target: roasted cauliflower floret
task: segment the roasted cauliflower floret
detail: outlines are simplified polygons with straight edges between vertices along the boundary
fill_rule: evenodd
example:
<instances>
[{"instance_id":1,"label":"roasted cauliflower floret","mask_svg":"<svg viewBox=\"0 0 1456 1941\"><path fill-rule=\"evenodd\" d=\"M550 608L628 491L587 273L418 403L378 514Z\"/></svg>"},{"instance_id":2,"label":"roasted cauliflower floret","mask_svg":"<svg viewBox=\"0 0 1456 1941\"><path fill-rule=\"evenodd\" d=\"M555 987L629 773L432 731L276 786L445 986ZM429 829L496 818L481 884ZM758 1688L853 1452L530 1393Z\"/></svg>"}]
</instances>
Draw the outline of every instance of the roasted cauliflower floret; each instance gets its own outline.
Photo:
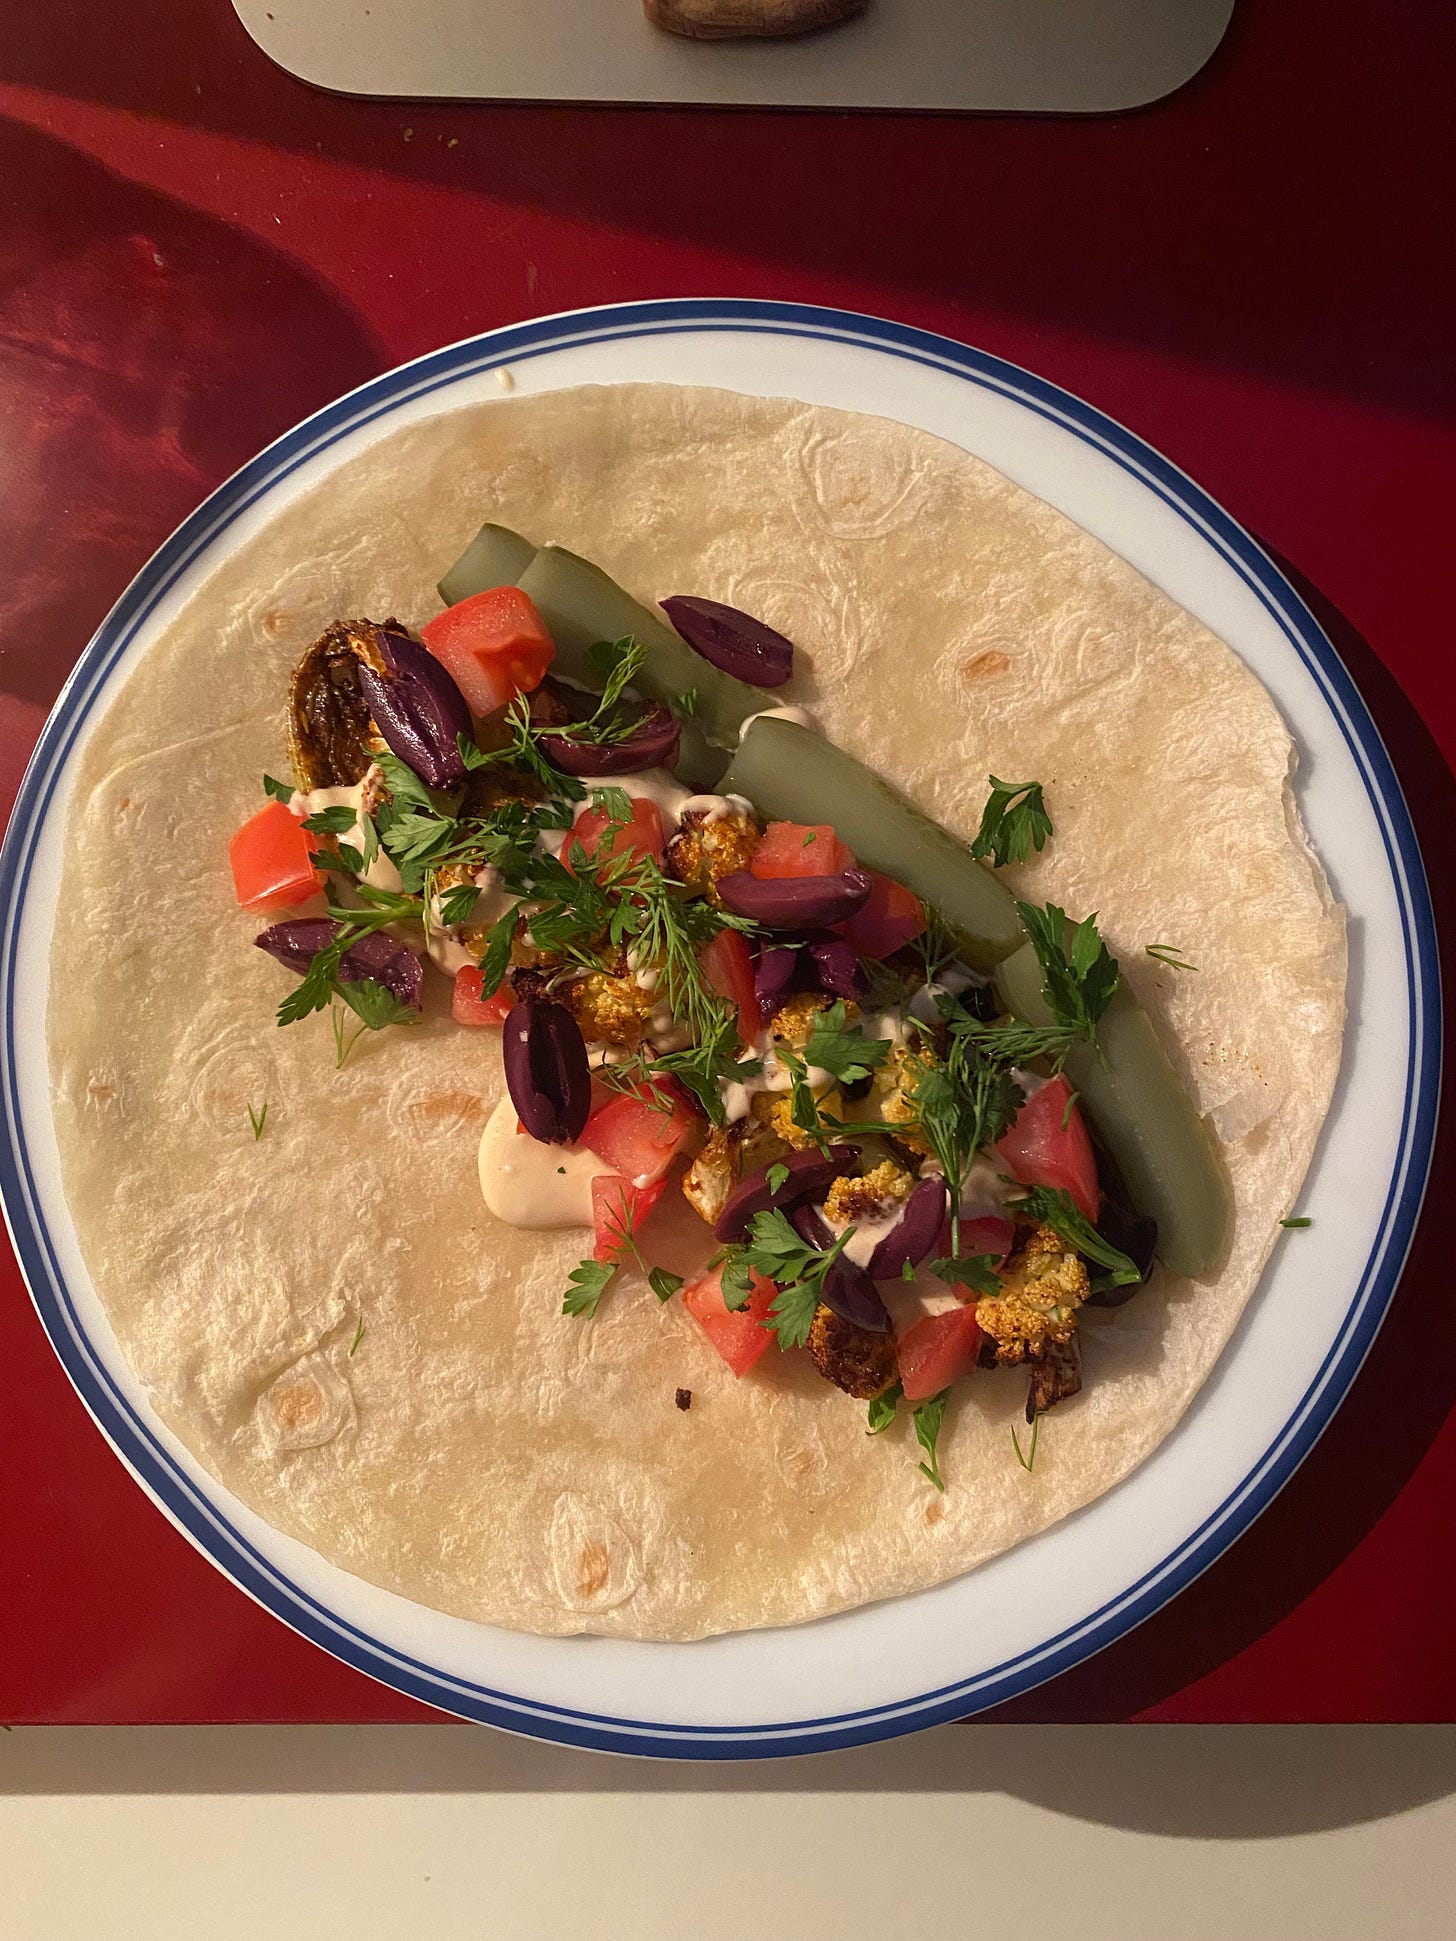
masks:
<instances>
[{"instance_id":1,"label":"roasted cauliflower floret","mask_svg":"<svg viewBox=\"0 0 1456 1941\"><path fill-rule=\"evenodd\" d=\"M822 1303L815 1310L807 1346L815 1366L824 1377L852 1397L869 1402L900 1378L895 1337L890 1333L875 1333L856 1327Z\"/></svg>"},{"instance_id":2,"label":"roasted cauliflower floret","mask_svg":"<svg viewBox=\"0 0 1456 1941\"><path fill-rule=\"evenodd\" d=\"M1077 1308L1088 1298L1089 1284L1085 1264L1049 1226L1033 1226L1000 1270L998 1293L979 1298L976 1317L988 1342L994 1344L996 1362L1003 1365L1039 1361L1074 1338Z\"/></svg>"},{"instance_id":3,"label":"roasted cauliflower floret","mask_svg":"<svg viewBox=\"0 0 1456 1941\"><path fill-rule=\"evenodd\" d=\"M1068 1341L1056 1344L1042 1357L1030 1365L1031 1378L1026 1410L1026 1421L1031 1424L1038 1414L1046 1412L1059 1402L1079 1392L1082 1385L1081 1349L1078 1337L1074 1333Z\"/></svg>"},{"instance_id":4,"label":"roasted cauliflower floret","mask_svg":"<svg viewBox=\"0 0 1456 1941\"><path fill-rule=\"evenodd\" d=\"M773 1044L787 1046L801 1053L807 1044L817 1018L831 1008L834 1000L822 992L803 992L790 997L771 1018L768 1033ZM851 1022L859 1016L859 1008L851 1001L845 1004L846 1019Z\"/></svg>"},{"instance_id":5,"label":"roasted cauliflower floret","mask_svg":"<svg viewBox=\"0 0 1456 1941\"><path fill-rule=\"evenodd\" d=\"M913 1175L887 1158L861 1177L843 1176L836 1179L829 1188L824 1207L826 1218L840 1226L884 1218L894 1205L907 1200L916 1182Z\"/></svg>"},{"instance_id":6,"label":"roasted cauliflower floret","mask_svg":"<svg viewBox=\"0 0 1456 1941\"><path fill-rule=\"evenodd\" d=\"M865 1112L897 1127L894 1137L910 1151L923 1155L929 1155L930 1146L919 1126L914 1094L921 1077L931 1068L931 1059L925 1054L902 1044L894 1046L873 1075Z\"/></svg>"},{"instance_id":7,"label":"roasted cauliflower floret","mask_svg":"<svg viewBox=\"0 0 1456 1941\"><path fill-rule=\"evenodd\" d=\"M642 1038L656 1002L654 994L639 987L632 975L616 976L603 971L587 971L562 983L555 994L576 1019L585 1040L632 1047Z\"/></svg>"},{"instance_id":8,"label":"roasted cauliflower floret","mask_svg":"<svg viewBox=\"0 0 1456 1941\"><path fill-rule=\"evenodd\" d=\"M750 1117L773 1134L785 1145L797 1151L817 1144L814 1135L794 1123L792 1094L786 1093L757 1093L751 1102ZM815 1096L820 1106L831 1116L839 1116L840 1098L836 1090L831 1087L827 1089L815 1088Z\"/></svg>"},{"instance_id":9,"label":"roasted cauliflower floret","mask_svg":"<svg viewBox=\"0 0 1456 1941\"><path fill-rule=\"evenodd\" d=\"M746 869L759 841L759 830L751 817L732 812L713 819L707 810L690 810L683 816L680 828L668 844L664 860L667 872L715 903L719 901L716 888L719 878Z\"/></svg>"},{"instance_id":10,"label":"roasted cauliflower floret","mask_svg":"<svg viewBox=\"0 0 1456 1941\"><path fill-rule=\"evenodd\" d=\"M743 1175L782 1157L789 1147L769 1126L751 1116L713 1131L682 1179L682 1191L689 1204L710 1225L716 1222L734 1186Z\"/></svg>"}]
</instances>

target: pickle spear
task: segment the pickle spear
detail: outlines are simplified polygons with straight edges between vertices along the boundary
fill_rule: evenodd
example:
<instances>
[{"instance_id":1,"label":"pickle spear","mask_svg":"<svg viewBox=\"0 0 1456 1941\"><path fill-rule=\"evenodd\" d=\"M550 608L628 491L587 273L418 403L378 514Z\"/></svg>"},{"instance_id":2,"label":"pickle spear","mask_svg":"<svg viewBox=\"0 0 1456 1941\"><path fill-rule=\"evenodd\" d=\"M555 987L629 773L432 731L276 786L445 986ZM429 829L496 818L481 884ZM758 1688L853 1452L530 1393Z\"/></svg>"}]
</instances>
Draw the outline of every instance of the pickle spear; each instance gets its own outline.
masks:
<instances>
[{"instance_id":1,"label":"pickle spear","mask_svg":"<svg viewBox=\"0 0 1456 1941\"><path fill-rule=\"evenodd\" d=\"M517 583L539 610L557 646L559 671L566 678L592 687L601 685L584 658L587 647L631 635L650 651L633 685L644 695L680 710L684 695L695 690L698 699L684 726L695 723L705 738L728 751L736 747L742 721L764 704L763 692L725 674L698 655L663 619L631 597L598 567L558 546L541 547Z\"/></svg>"},{"instance_id":2,"label":"pickle spear","mask_svg":"<svg viewBox=\"0 0 1456 1941\"><path fill-rule=\"evenodd\" d=\"M825 738L795 722L767 714L751 722L723 779L722 790L746 796L767 819L830 824L863 866L880 871L909 888L945 921L967 963L989 970L1025 940L1012 897L996 878L970 855L965 844L900 798L879 777Z\"/></svg>"},{"instance_id":3,"label":"pickle spear","mask_svg":"<svg viewBox=\"0 0 1456 1941\"><path fill-rule=\"evenodd\" d=\"M1122 1173L1135 1211L1157 1220L1157 1254L1174 1273L1200 1278L1210 1273L1223 1255L1230 1215L1228 1183L1208 1124L1196 1114L1150 1019L1125 980L1120 983L1098 1025L1098 1047L1082 1041L1068 1052L1064 1067ZM1009 1010L1033 1024L1048 1025L1055 1021L1042 993L1042 970L1029 942L999 965L996 983Z\"/></svg>"},{"instance_id":4,"label":"pickle spear","mask_svg":"<svg viewBox=\"0 0 1456 1941\"><path fill-rule=\"evenodd\" d=\"M485 524L438 583L438 592L447 607L488 589L517 583L536 554L536 547L514 531L496 524Z\"/></svg>"}]
</instances>

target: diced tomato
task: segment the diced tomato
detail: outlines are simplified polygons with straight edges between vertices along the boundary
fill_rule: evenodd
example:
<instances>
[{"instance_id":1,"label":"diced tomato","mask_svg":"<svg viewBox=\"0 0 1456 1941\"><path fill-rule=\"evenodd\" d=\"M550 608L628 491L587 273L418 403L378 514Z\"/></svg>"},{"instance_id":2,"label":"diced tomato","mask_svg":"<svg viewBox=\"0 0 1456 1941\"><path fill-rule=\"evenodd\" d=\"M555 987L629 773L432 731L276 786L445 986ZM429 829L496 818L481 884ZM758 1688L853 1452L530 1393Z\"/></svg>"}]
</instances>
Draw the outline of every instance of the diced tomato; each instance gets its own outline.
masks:
<instances>
[{"instance_id":1,"label":"diced tomato","mask_svg":"<svg viewBox=\"0 0 1456 1941\"><path fill-rule=\"evenodd\" d=\"M594 1258L599 1264L619 1260L626 1250L627 1233L637 1231L661 1198L667 1183L664 1179L645 1186L635 1185L617 1174L595 1177L591 1183L593 1222L595 1233Z\"/></svg>"},{"instance_id":2,"label":"diced tomato","mask_svg":"<svg viewBox=\"0 0 1456 1941\"><path fill-rule=\"evenodd\" d=\"M905 1398L913 1403L929 1399L975 1368L982 1336L973 1305L963 1305L938 1314L927 1316L914 1323L898 1342L900 1377Z\"/></svg>"},{"instance_id":3,"label":"diced tomato","mask_svg":"<svg viewBox=\"0 0 1456 1941\"><path fill-rule=\"evenodd\" d=\"M988 1255L1000 1263L1010 1251L1014 1237L1014 1224L1008 1216L992 1214L961 1220L959 1227L959 1249L962 1256ZM949 1226L947 1222L946 1245L944 1251L948 1253L950 1248Z\"/></svg>"},{"instance_id":4,"label":"diced tomato","mask_svg":"<svg viewBox=\"0 0 1456 1941\"><path fill-rule=\"evenodd\" d=\"M831 825L801 825L790 822L770 822L749 863L749 872L760 878L775 879L836 874L855 865L853 853L838 839Z\"/></svg>"},{"instance_id":5,"label":"diced tomato","mask_svg":"<svg viewBox=\"0 0 1456 1941\"><path fill-rule=\"evenodd\" d=\"M631 818L628 823L615 825L608 840L607 857L613 858L626 854L651 856L660 863L664 853L664 835L660 811L651 800L633 797L631 801ZM573 874L570 853L578 842L588 857L595 856L609 827L616 820L605 808L586 808L579 813L561 852L561 861Z\"/></svg>"},{"instance_id":6,"label":"diced tomato","mask_svg":"<svg viewBox=\"0 0 1456 1941\"><path fill-rule=\"evenodd\" d=\"M1100 1203L1096 1162L1087 1130L1073 1098L1073 1088L1064 1074L1039 1087L1026 1101L1009 1130L993 1149L1010 1173L1020 1184L1049 1186L1067 1191L1084 1217L1095 1223Z\"/></svg>"},{"instance_id":7,"label":"diced tomato","mask_svg":"<svg viewBox=\"0 0 1456 1941\"><path fill-rule=\"evenodd\" d=\"M756 1041L761 1025L761 1011L755 991L753 966L750 951L742 934L736 930L726 929L717 934L700 952L700 963L708 982L714 990L737 1008L740 1035L746 1045L751 1045Z\"/></svg>"},{"instance_id":8,"label":"diced tomato","mask_svg":"<svg viewBox=\"0 0 1456 1941\"><path fill-rule=\"evenodd\" d=\"M683 1290L684 1305L706 1332L709 1341L736 1377L742 1377L764 1355L773 1337L763 1324L778 1291L774 1282L753 1271L749 1298L744 1308L730 1312L725 1303L721 1286L722 1264L699 1277Z\"/></svg>"},{"instance_id":9,"label":"diced tomato","mask_svg":"<svg viewBox=\"0 0 1456 1941\"><path fill-rule=\"evenodd\" d=\"M245 908L262 914L302 903L323 887L324 875L310 860L311 852L319 847L322 839L304 830L302 822L282 801L272 800L238 830L229 843L229 856L238 902Z\"/></svg>"},{"instance_id":10,"label":"diced tomato","mask_svg":"<svg viewBox=\"0 0 1456 1941\"><path fill-rule=\"evenodd\" d=\"M833 926L862 956L882 959L920 935L927 926L924 911L918 898L904 886L877 872L867 871L873 883L869 900L854 916Z\"/></svg>"},{"instance_id":11,"label":"diced tomato","mask_svg":"<svg viewBox=\"0 0 1456 1941\"><path fill-rule=\"evenodd\" d=\"M648 1186L663 1178L681 1146L697 1124L696 1115L679 1100L663 1092L660 1100L670 1108L666 1110L626 1093L616 1095L590 1115L580 1141L620 1175L638 1187Z\"/></svg>"},{"instance_id":12,"label":"diced tomato","mask_svg":"<svg viewBox=\"0 0 1456 1941\"><path fill-rule=\"evenodd\" d=\"M422 641L453 677L475 716L484 716L509 703L517 694L536 689L555 655L555 645L533 601L516 586L503 586L472 595L435 617L421 628Z\"/></svg>"},{"instance_id":13,"label":"diced tomato","mask_svg":"<svg viewBox=\"0 0 1456 1941\"><path fill-rule=\"evenodd\" d=\"M464 965L456 972L452 1004L452 1014L456 1022L468 1026L501 1026L514 1004L514 992L505 980L489 998L482 998L483 973L478 965Z\"/></svg>"}]
</instances>

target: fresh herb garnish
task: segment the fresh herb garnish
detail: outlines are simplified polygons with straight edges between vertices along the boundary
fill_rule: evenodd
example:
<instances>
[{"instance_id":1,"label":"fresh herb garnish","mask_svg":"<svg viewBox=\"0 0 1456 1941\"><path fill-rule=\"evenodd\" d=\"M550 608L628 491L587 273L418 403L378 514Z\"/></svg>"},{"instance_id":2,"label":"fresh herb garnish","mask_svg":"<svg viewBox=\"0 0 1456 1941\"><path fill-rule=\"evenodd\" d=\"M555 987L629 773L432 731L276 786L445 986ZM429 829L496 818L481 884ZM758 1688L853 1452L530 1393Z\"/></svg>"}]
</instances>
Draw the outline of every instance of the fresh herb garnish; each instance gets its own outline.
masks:
<instances>
[{"instance_id":1,"label":"fresh herb garnish","mask_svg":"<svg viewBox=\"0 0 1456 1941\"><path fill-rule=\"evenodd\" d=\"M868 1435L878 1435L891 1426L896 1417L897 1404L903 1393L902 1384L898 1381L870 1401L868 1407Z\"/></svg>"},{"instance_id":2,"label":"fresh herb garnish","mask_svg":"<svg viewBox=\"0 0 1456 1941\"><path fill-rule=\"evenodd\" d=\"M589 1319L593 1317L601 1297L616 1271L616 1263L583 1260L572 1270L563 1302L563 1315L581 1316Z\"/></svg>"},{"instance_id":3,"label":"fresh herb garnish","mask_svg":"<svg viewBox=\"0 0 1456 1941\"><path fill-rule=\"evenodd\" d=\"M985 1024L943 993L937 1004L951 1031L969 1040L990 1059L1007 1066L1025 1065L1037 1058L1047 1058L1058 1066L1076 1037L1076 1033L1061 1025L1037 1026L1018 1019L1005 1019Z\"/></svg>"},{"instance_id":4,"label":"fresh herb garnish","mask_svg":"<svg viewBox=\"0 0 1456 1941\"><path fill-rule=\"evenodd\" d=\"M911 1099L920 1127L945 1176L952 1210L952 1250L959 1249L959 1205L964 1179L978 1151L1001 1137L1024 1102L1024 1092L1009 1069L985 1055L970 1036L952 1030L944 1060L927 1062L913 1080Z\"/></svg>"},{"instance_id":5,"label":"fresh herb garnish","mask_svg":"<svg viewBox=\"0 0 1456 1941\"><path fill-rule=\"evenodd\" d=\"M485 950L480 963L482 981L480 995L483 1000L493 996L500 987L507 971L517 918L513 908L504 914L489 928Z\"/></svg>"},{"instance_id":6,"label":"fresh herb garnish","mask_svg":"<svg viewBox=\"0 0 1456 1941\"><path fill-rule=\"evenodd\" d=\"M945 1485L939 1469L936 1450L949 1391L948 1387L934 1397L916 1406L912 1416L917 1441L926 1452L928 1459L917 1466L937 1490L944 1493Z\"/></svg>"},{"instance_id":7,"label":"fresh herb garnish","mask_svg":"<svg viewBox=\"0 0 1456 1941\"><path fill-rule=\"evenodd\" d=\"M824 1274L843 1250L856 1229L851 1225L825 1250L806 1244L780 1209L773 1209L755 1215L739 1256L744 1264L777 1283L780 1290L767 1316L781 1348L804 1346L808 1339L815 1310L820 1302ZM729 1299L728 1270L726 1266L722 1283L726 1307L742 1306L743 1302Z\"/></svg>"},{"instance_id":8,"label":"fresh herb garnish","mask_svg":"<svg viewBox=\"0 0 1456 1941\"><path fill-rule=\"evenodd\" d=\"M274 799L287 803L291 802L294 791L292 786L265 773L263 777L263 788L266 795Z\"/></svg>"},{"instance_id":9,"label":"fresh herb garnish","mask_svg":"<svg viewBox=\"0 0 1456 1941\"><path fill-rule=\"evenodd\" d=\"M327 1007L335 997L342 997L374 1028L368 1009L374 1002L366 997L361 1007L348 993L361 989L359 985L344 986L338 976L340 961L347 950L362 938L393 923L421 920L423 906L417 898L376 890L362 884L358 886L361 907L326 906L328 914L342 926L332 942L316 953L298 986L282 1001L276 1017L280 1026L286 1026ZM392 1013L381 1018L384 1023L403 1021Z\"/></svg>"},{"instance_id":10,"label":"fresh herb garnish","mask_svg":"<svg viewBox=\"0 0 1456 1941\"><path fill-rule=\"evenodd\" d=\"M803 1053L804 1064L828 1071L837 1084L851 1084L869 1077L885 1061L893 1047L892 1040L867 1037L861 1026L848 1024L845 1001L837 1000L827 1010L815 1015Z\"/></svg>"},{"instance_id":11,"label":"fresh herb garnish","mask_svg":"<svg viewBox=\"0 0 1456 1941\"><path fill-rule=\"evenodd\" d=\"M787 1182L790 1177L790 1169L782 1163L777 1163L769 1167L766 1176L766 1182L771 1193L777 1193Z\"/></svg>"},{"instance_id":12,"label":"fresh herb garnish","mask_svg":"<svg viewBox=\"0 0 1456 1941\"><path fill-rule=\"evenodd\" d=\"M972 856L979 860L989 860L996 866L1024 863L1032 849L1040 851L1054 831L1044 805L1042 784L1035 782L1008 784L991 775L991 792L976 836L970 846Z\"/></svg>"},{"instance_id":13,"label":"fresh herb garnish","mask_svg":"<svg viewBox=\"0 0 1456 1941\"><path fill-rule=\"evenodd\" d=\"M938 1257L930 1261L929 1268L934 1275L949 1284L961 1284L977 1294L994 1294L1000 1285L996 1271L998 1263L997 1256L986 1254Z\"/></svg>"},{"instance_id":14,"label":"fresh herb garnish","mask_svg":"<svg viewBox=\"0 0 1456 1941\"><path fill-rule=\"evenodd\" d=\"M1305 1229L1312 1226L1312 1219L1308 1216L1291 1216L1280 1219L1279 1225L1283 1228L1290 1229Z\"/></svg>"},{"instance_id":15,"label":"fresh herb garnish","mask_svg":"<svg viewBox=\"0 0 1456 1941\"><path fill-rule=\"evenodd\" d=\"M456 927L468 922L482 893L473 882L450 887L438 899L441 922L448 927Z\"/></svg>"},{"instance_id":16,"label":"fresh herb garnish","mask_svg":"<svg viewBox=\"0 0 1456 1941\"><path fill-rule=\"evenodd\" d=\"M336 1070L341 1069L354 1045L367 1027L361 1023L351 1034L347 1033L346 1021L347 1015L344 1009L336 1005L330 1007L330 1017L336 1052Z\"/></svg>"},{"instance_id":17,"label":"fresh herb garnish","mask_svg":"<svg viewBox=\"0 0 1456 1941\"><path fill-rule=\"evenodd\" d=\"M1073 1088L1068 1095L1061 1119L1061 1128L1064 1133L1069 1127L1071 1114L1081 1095Z\"/></svg>"},{"instance_id":18,"label":"fresh herb garnish","mask_svg":"<svg viewBox=\"0 0 1456 1941\"><path fill-rule=\"evenodd\" d=\"M912 1261L907 1257L902 1263L901 1276L904 1281L909 1282L914 1280L916 1269Z\"/></svg>"},{"instance_id":19,"label":"fresh herb garnish","mask_svg":"<svg viewBox=\"0 0 1456 1941\"><path fill-rule=\"evenodd\" d=\"M356 811L346 806L327 807L310 815L302 823L303 829L312 833L340 835L352 829L358 819Z\"/></svg>"},{"instance_id":20,"label":"fresh herb garnish","mask_svg":"<svg viewBox=\"0 0 1456 1941\"><path fill-rule=\"evenodd\" d=\"M255 1142L261 1138L265 1127L269 1108L268 1103L265 1099L260 1110L256 1111L250 1102L246 1105L247 1116Z\"/></svg>"},{"instance_id":21,"label":"fresh herb garnish","mask_svg":"<svg viewBox=\"0 0 1456 1941\"><path fill-rule=\"evenodd\" d=\"M698 689L694 687L687 690L677 698L677 710L681 715L690 716L696 713L699 697Z\"/></svg>"},{"instance_id":22,"label":"fresh herb garnish","mask_svg":"<svg viewBox=\"0 0 1456 1941\"><path fill-rule=\"evenodd\" d=\"M1152 944L1145 946L1145 954L1170 968L1181 971L1197 972L1199 967L1185 960L1179 947L1163 944Z\"/></svg>"},{"instance_id":23,"label":"fresh herb garnish","mask_svg":"<svg viewBox=\"0 0 1456 1941\"><path fill-rule=\"evenodd\" d=\"M1041 1413L1034 1414L1031 1429L1031 1435L1027 1452L1023 1455L1015 1424L1011 1424L1011 1434L1017 1460L1028 1473L1032 1472L1039 1436Z\"/></svg>"},{"instance_id":24,"label":"fresh herb garnish","mask_svg":"<svg viewBox=\"0 0 1456 1941\"><path fill-rule=\"evenodd\" d=\"M1052 903L1042 907L1020 902L1015 905L1032 943L1042 972L1044 997L1057 1023L1077 1036L1095 1041L1097 1026L1119 983L1119 965L1107 950L1097 930L1095 913L1075 926L1068 937L1068 920L1064 911Z\"/></svg>"},{"instance_id":25,"label":"fresh herb garnish","mask_svg":"<svg viewBox=\"0 0 1456 1941\"><path fill-rule=\"evenodd\" d=\"M1111 1245L1081 1213L1066 1190L1044 1186L1036 1186L1025 1190L1023 1197L1009 1204L1016 1214L1046 1225L1085 1259L1107 1271L1093 1281L1094 1288L1138 1284L1143 1278L1134 1262L1126 1255Z\"/></svg>"},{"instance_id":26,"label":"fresh herb garnish","mask_svg":"<svg viewBox=\"0 0 1456 1941\"><path fill-rule=\"evenodd\" d=\"M684 1285L684 1277L670 1272L660 1267L653 1267L648 1272L647 1277L649 1285L661 1304L667 1301Z\"/></svg>"},{"instance_id":27,"label":"fresh herb garnish","mask_svg":"<svg viewBox=\"0 0 1456 1941\"><path fill-rule=\"evenodd\" d=\"M362 1314L359 1319L356 1331L348 1353L349 1358L353 1357L362 1341L365 1333L365 1323Z\"/></svg>"},{"instance_id":28,"label":"fresh herb garnish","mask_svg":"<svg viewBox=\"0 0 1456 1941\"><path fill-rule=\"evenodd\" d=\"M377 980L367 978L338 985L338 996L361 1020L364 1027L370 1030L378 1030L390 1025L413 1025L420 1015Z\"/></svg>"}]
</instances>

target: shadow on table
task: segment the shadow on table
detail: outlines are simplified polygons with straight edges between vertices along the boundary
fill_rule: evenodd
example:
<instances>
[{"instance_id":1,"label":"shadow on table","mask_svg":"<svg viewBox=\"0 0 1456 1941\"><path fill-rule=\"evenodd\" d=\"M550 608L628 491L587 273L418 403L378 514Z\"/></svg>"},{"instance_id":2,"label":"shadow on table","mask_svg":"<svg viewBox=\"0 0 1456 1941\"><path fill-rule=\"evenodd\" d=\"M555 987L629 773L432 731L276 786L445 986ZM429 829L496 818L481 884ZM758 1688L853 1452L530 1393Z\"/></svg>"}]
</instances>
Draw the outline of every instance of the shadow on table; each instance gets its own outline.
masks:
<instances>
[{"instance_id":1,"label":"shadow on table","mask_svg":"<svg viewBox=\"0 0 1456 1941\"><path fill-rule=\"evenodd\" d=\"M883 1745L785 1760L696 1765L606 1757L516 1739L486 1728L233 1726L229 1727L19 1727L0 1739L0 1795L407 1793L791 1794L848 1792L1006 1794L1070 1817L1162 1835L1215 1840L1273 1837L1371 1822L1456 1792L1456 1727L1222 1727L992 1726L970 1732L949 1726Z\"/></svg>"}]
</instances>

